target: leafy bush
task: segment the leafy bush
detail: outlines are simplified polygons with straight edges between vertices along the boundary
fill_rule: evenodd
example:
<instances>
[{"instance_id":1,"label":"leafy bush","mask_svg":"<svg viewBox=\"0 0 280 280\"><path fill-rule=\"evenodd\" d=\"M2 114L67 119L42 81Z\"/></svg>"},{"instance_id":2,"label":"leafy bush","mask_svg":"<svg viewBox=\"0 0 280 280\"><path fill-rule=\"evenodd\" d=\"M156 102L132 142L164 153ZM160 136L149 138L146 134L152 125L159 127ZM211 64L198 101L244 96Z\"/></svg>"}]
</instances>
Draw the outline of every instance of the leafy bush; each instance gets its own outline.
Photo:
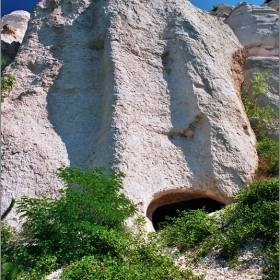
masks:
<instances>
[{"instance_id":1,"label":"leafy bush","mask_svg":"<svg viewBox=\"0 0 280 280\"><path fill-rule=\"evenodd\" d=\"M176 266L172 258L166 254L166 253L155 240L146 241L141 235L131 233L111 241L115 246L115 255L109 254L103 255L99 257L95 256L87 256L65 268L61 277L62 280L105 279L114 279L121 280L125 279L129 280L172 279L183 279L196 280L203 279L203 277L194 276L189 270L183 270Z\"/></svg>"},{"instance_id":2,"label":"leafy bush","mask_svg":"<svg viewBox=\"0 0 280 280\"><path fill-rule=\"evenodd\" d=\"M262 139L265 135L265 127L268 125L273 126L274 121L278 119L279 113L271 107L271 103L265 106L260 106L260 99L262 95L267 95L269 87L271 87L269 80L272 73L270 69L263 72L257 71L253 74L254 78L244 85L243 88L242 98L248 118L250 121L253 129L256 134L257 138ZM250 87L254 90L249 94Z\"/></svg>"},{"instance_id":3,"label":"leafy bush","mask_svg":"<svg viewBox=\"0 0 280 280\"><path fill-rule=\"evenodd\" d=\"M258 142L256 147L259 158L259 167L257 171L257 176L271 177L280 175L279 174L279 142L275 140L268 138L264 138Z\"/></svg>"},{"instance_id":4,"label":"leafy bush","mask_svg":"<svg viewBox=\"0 0 280 280\"><path fill-rule=\"evenodd\" d=\"M220 256L229 259L234 262L239 250L245 245L251 242L259 241L261 245L260 249L260 253L266 257L267 263L265 268L268 277L273 277L279 273L278 268L279 253L278 242L279 234L278 229L279 223L278 219L279 195L279 179L272 179L268 181L258 181L253 183L236 193L234 203L226 206L216 214L209 216L202 210L194 210L187 212L181 212L179 218L169 218L174 223L170 224L165 223L164 226L159 233L166 244L176 246L180 249L188 248L194 257L188 260L192 261L214 249L220 249ZM273 279L279 278L269 278Z\"/></svg>"},{"instance_id":5,"label":"leafy bush","mask_svg":"<svg viewBox=\"0 0 280 280\"><path fill-rule=\"evenodd\" d=\"M136 208L120 191L122 187L122 179L124 175L113 170L107 172L102 168L98 168L84 172L77 168L61 167L59 171L59 176L64 182L66 187L60 191L60 196L56 198L48 198L44 196L40 198L31 198L23 197L18 203L18 211L26 219L22 230L13 242L9 241L3 252L2 271L2 279L8 280L23 279L32 280L43 279L47 274L61 266L65 268L62 279L151 279L200 279L187 270L182 270L174 264L172 258L168 256L160 244L153 238L148 243L143 233L136 234L127 229L124 224L125 220L136 213Z\"/></svg>"},{"instance_id":6,"label":"leafy bush","mask_svg":"<svg viewBox=\"0 0 280 280\"><path fill-rule=\"evenodd\" d=\"M258 181L239 191L235 197L235 203L227 208L223 211L222 218L225 222L224 226L221 228L222 234L224 237L222 243L222 254L225 256L234 257L238 249L247 242L255 241L257 240L261 241L264 247L270 246L275 242L278 237L278 229L279 183L279 179L272 179L269 181Z\"/></svg>"},{"instance_id":7,"label":"leafy bush","mask_svg":"<svg viewBox=\"0 0 280 280\"><path fill-rule=\"evenodd\" d=\"M1 91L3 92L7 91L9 92L14 88L15 84L15 78L9 74L3 74L1 78ZM2 94L1 95L1 102L4 102L4 98ZM2 57L1 59L1 63L3 66L4 62L4 60Z\"/></svg>"},{"instance_id":8,"label":"leafy bush","mask_svg":"<svg viewBox=\"0 0 280 280\"><path fill-rule=\"evenodd\" d=\"M186 249L188 247L193 247L201 242L216 231L216 221L214 217L209 216L207 212L203 209L196 210L192 210L179 212L179 217L167 217L167 222L161 223L160 227L161 229L160 233L161 237L165 240L166 244L176 246L180 250Z\"/></svg>"},{"instance_id":9,"label":"leafy bush","mask_svg":"<svg viewBox=\"0 0 280 280\"><path fill-rule=\"evenodd\" d=\"M79 169L64 167L59 170L59 176L64 182L67 187L60 191L60 196L54 199L43 196L40 198L30 198L24 197L19 201L17 211L26 219L18 240L24 240L19 244L14 244L14 253L7 252L8 257L7 261L21 265L30 270L35 270L42 271L48 268L53 269L51 263L62 264L77 260L81 257L99 252L105 253L111 250L110 245L104 237L104 233L112 229L120 231L124 229L124 221L136 212L136 208L124 195L118 192L122 189L122 179L124 175L113 170L106 173L103 168L98 168L84 172ZM7 275L5 279L9 279Z\"/></svg>"}]
</instances>

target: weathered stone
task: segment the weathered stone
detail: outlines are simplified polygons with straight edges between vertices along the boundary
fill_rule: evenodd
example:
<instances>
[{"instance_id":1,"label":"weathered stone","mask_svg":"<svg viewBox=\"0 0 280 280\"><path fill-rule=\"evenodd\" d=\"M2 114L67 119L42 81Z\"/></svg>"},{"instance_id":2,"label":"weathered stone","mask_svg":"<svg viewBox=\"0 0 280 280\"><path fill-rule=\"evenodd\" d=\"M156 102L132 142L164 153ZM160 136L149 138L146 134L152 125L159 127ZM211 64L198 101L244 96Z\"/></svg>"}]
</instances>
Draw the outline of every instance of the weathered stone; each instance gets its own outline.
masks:
<instances>
[{"instance_id":1,"label":"weathered stone","mask_svg":"<svg viewBox=\"0 0 280 280\"><path fill-rule=\"evenodd\" d=\"M30 19L30 13L26 11L18 10L4 16L1 20L1 40L11 44L14 40L21 43L26 31L29 19Z\"/></svg>"},{"instance_id":2,"label":"weathered stone","mask_svg":"<svg viewBox=\"0 0 280 280\"><path fill-rule=\"evenodd\" d=\"M279 13L279 0L272 0L267 3L263 3L261 6L266 7L270 7L278 11Z\"/></svg>"},{"instance_id":3,"label":"weathered stone","mask_svg":"<svg viewBox=\"0 0 280 280\"><path fill-rule=\"evenodd\" d=\"M15 61L5 70L16 77L16 88L2 106L2 203L5 209L13 195L18 198L22 195L34 196L44 193L54 196L61 183L56 177L57 168L62 164L87 168L98 166L113 167L125 173L124 192L139 208L140 212L150 219L155 206L186 199L208 197L223 203L229 203L234 192L250 181L257 165L254 136L240 100L240 88L243 81L242 71L245 58L242 47L230 28L216 18L196 8L186 0L166 1L121 0L101 1L77 0L72 2L41 1L33 12L26 35ZM17 225L10 218L10 224Z\"/></svg>"},{"instance_id":4,"label":"weathered stone","mask_svg":"<svg viewBox=\"0 0 280 280\"><path fill-rule=\"evenodd\" d=\"M11 63L14 59L18 51L18 49L26 32L28 21L30 17L30 13L23 11L16 11L4 16L1 21L1 55L4 60L4 64L1 67L1 71L3 71L5 67Z\"/></svg>"},{"instance_id":5,"label":"weathered stone","mask_svg":"<svg viewBox=\"0 0 280 280\"><path fill-rule=\"evenodd\" d=\"M228 18L228 17L233 10L234 8L234 6L225 4L222 4L218 5L218 7L216 11L209 11L209 14L216 16L220 18L224 18L224 19Z\"/></svg>"},{"instance_id":6,"label":"weathered stone","mask_svg":"<svg viewBox=\"0 0 280 280\"><path fill-rule=\"evenodd\" d=\"M279 22L278 18L279 14L275 9L274 1L270 1L270 2L261 6L262 7L248 4L244 2L237 5L233 10L225 21L230 26L241 43L245 47L246 53L245 73L244 78L246 83L252 78L255 71L265 71L271 68L272 72L271 81L273 85L269 90L269 93L260 97L262 101L259 106L266 106L269 102L276 111L279 111L279 60ZM279 131L279 124L275 122L275 125L267 127L266 131L273 138L278 139ZM250 87L249 94L254 90Z\"/></svg>"},{"instance_id":7,"label":"weathered stone","mask_svg":"<svg viewBox=\"0 0 280 280\"><path fill-rule=\"evenodd\" d=\"M262 7L254 5L248 4L245 1L237 5L225 22L230 26L239 40L241 44L246 48L246 57L254 56L279 57L279 13L275 9L267 7Z\"/></svg>"},{"instance_id":8,"label":"weathered stone","mask_svg":"<svg viewBox=\"0 0 280 280\"><path fill-rule=\"evenodd\" d=\"M14 59L18 51L20 44L19 42L13 41L11 44L7 43L6 42L1 40L1 55L4 60L4 61L3 65L1 65L1 71L3 71L7 65L9 65Z\"/></svg>"}]
</instances>

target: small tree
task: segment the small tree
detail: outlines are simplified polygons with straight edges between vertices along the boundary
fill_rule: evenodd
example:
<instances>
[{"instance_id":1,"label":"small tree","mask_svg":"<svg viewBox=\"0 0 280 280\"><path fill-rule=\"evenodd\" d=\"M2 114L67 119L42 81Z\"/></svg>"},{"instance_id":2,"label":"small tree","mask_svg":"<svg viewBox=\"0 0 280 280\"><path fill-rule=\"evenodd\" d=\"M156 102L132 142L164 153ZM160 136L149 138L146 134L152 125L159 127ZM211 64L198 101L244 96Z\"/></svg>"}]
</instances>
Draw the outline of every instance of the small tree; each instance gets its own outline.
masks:
<instances>
[{"instance_id":1,"label":"small tree","mask_svg":"<svg viewBox=\"0 0 280 280\"><path fill-rule=\"evenodd\" d=\"M15 79L12 75L8 74L3 74L1 78L1 91L4 92L11 92L15 85ZM1 65L3 65L5 63L3 58L1 58ZM2 94L1 95L1 102L4 102L4 98Z\"/></svg>"},{"instance_id":2,"label":"small tree","mask_svg":"<svg viewBox=\"0 0 280 280\"><path fill-rule=\"evenodd\" d=\"M277 120L279 115L278 112L273 109L270 103L264 106L260 106L260 99L262 95L268 95L268 90L271 86L269 79L272 74L272 70L267 70L263 72L257 71L253 74L254 78L250 79L243 87L242 99L243 101L248 118L250 120L252 127L256 134L258 138L262 138L266 135L265 131L265 127L269 125L273 127L273 123ZM250 88L252 90L250 93Z\"/></svg>"}]
</instances>

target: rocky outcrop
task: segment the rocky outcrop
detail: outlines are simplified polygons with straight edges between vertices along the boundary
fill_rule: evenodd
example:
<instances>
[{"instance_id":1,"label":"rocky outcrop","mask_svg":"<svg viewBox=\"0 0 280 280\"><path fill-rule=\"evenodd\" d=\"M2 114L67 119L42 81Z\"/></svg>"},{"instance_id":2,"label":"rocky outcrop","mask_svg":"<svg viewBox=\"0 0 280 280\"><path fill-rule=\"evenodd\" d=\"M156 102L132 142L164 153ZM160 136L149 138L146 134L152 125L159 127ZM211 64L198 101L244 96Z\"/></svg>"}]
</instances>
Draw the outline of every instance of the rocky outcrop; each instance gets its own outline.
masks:
<instances>
[{"instance_id":1,"label":"rocky outcrop","mask_svg":"<svg viewBox=\"0 0 280 280\"><path fill-rule=\"evenodd\" d=\"M30 19L30 13L26 11L20 10L18 10L2 17L1 22L1 40L2 40L8 43L12 43L14 41L20 42L21 43L26 31L29 19Z\"/></svg>"},{"instance_id":2,"label":"rocky outcrop","mask_svg":"<svg viewBox=\"0 0 280 280\"><path fill-rule=\"evenodd\" d=\"M36 7L30 20L28 29L14 63L5 69L16 78L16 88L2 106L2 205L7 206L11 196L19 197L23 195L34 196L44 193L54 196L61 183L56 177L57 168L62 164L87 168L98 166L113 167L125 173L124 192L138 207L141 213L147 216L148 225L155 207L166 203L200 197L208 197L223 203L229 203L234 192L250 181L257 165L257 155L254 147L255 137L244 111L240 98L243 65L245 60L243 49L229 26L195 7L186 0L166 1L159 0L149 1L138 0L84 1L41 1Z\"/></svg>"},{"instance_id":3,"label":"rocky outcrop","mask_svg":"<svg viewBox=\"0 0 280 280\"><path fill-rule=\"evenodd\" d=\"M268 94L261 96L261 101L260 106L265 106L269 103L278 113L279 109L279 13L277 9L275 1L270 1L270 2L262 5L261 7L249 4L245 2L239 4L234 8L225 21L233 30L235 34L246 50L246 58L247 56L244 72L245 82L249 82L254 76L253 74L257 71L265 71L269 69L272 70L272 75L269 81L273 84L268 90ZM267 127L266 132L275 139L278 139L279 135L279 125L277 121L275 121L274 125ZM248 93L249 95L255 89L251 88Z\"/></svg>"},{"instance_id":4,"label":"rocky outcrop","mask_svg":"<svg viewBox=\"0 0 280 280\"><path fill-rule=\"evenodd\" d=\"M245 1L237 5L227 19L226 22L232 29L239 40L246 50L246 57L252 56L279 57L279 13L272 8L266 7L260 7L255 5L247 4Z\"/></svg>"},{"instance_id":5,"label":"rocky outcrop","mask_svg":"<svg viewBox=\"0 0 280 280\"><path fill-rule=\"evenodd\" d=\"M208 13L215 16L219 18L223 18L227 19L230 14L234 9L234 6L233 5L221 4L220 4L215 11L208 11Z\"/></svg>"},{"instance_id":6,"label":"rocky outcrop","mask_svg":"<svg viewBox=\"0 0 280 280\"><path fill-rule=\"evenodd\" d=\"M2 70L13 61L18 51L20 44L22 41L25 34L30 16L30 13L25 11L16 11L4 16L1 21L1 55L4 59L5 64L1 65L1 70Z\"/></svg>"},{"instance_id":7,"label":"rocky outcrop","mask_svg":"<svg viewBox=\"0 0 280 280\"><path fill-rule=\"evenodd\" d=\"M279 1L277 0L268 0L270 1L265 1L265 3L264 3L260 6L266 7L270 7L278 11L279 13Z\"/></svg>"}]
</instances>

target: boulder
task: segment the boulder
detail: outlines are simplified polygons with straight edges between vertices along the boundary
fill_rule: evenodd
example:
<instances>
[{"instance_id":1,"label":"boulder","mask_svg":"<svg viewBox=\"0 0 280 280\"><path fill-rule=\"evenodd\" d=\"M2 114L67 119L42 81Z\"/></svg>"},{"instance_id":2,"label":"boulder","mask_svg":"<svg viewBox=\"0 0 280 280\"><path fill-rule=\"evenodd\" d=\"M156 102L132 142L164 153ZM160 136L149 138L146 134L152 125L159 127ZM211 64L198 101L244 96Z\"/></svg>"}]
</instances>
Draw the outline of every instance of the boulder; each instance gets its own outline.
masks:
<instances>
[{"instance_id":1,"label":"boulder","mask_svg":"<svg viewBox=\"0 0 280 280\"><path fill-rule=\"evenodd\" d=\"M234 193L252 179L258 160L255 148L255 137L245 113L240 96L245 58L243 48L229 26L193 6L190 2L183 0L170 1L120 0L100 1L76 0L71 2L43 1L39 2L32 14L26 34L13 64L8 66L5 71L16 77L16 88L2 105L2 203L4 210L12 197L47 195L54 196L62 185L56 176L58 167L63 164L86 169L101 165L110 168L114 168L125 173L124 192L137 206L140 212L147 217L147 228L151 229L152 212L160 205L196 198L209 198L224 203L230 203ZM10 225L17 226L21 222L13 213L8 217Z\"/></svg>"},{"instance_id":2,"label":"boulder","mask_svg":"<svg viewBox=\"0 0 280 280\"><path fill-rule=\"evenodd\" d=\"M268 7L262 7L254 5L248 4L246 2L242 2L236 6L229 16L225 22L230 26L239 40L241 44L245 47L247 57L252 56L279 57L279 13L275 9Z\"/></svg>"},{"instance_id":3,"label":"boulder","mask_svg":"<svg viewBox=\"0 0 280 280\"><path fill-rule=\"evenodd\" d=\"M1 67L1 71L3 71L5 67L11 63L14 59L18 51L20 44L22 41L25 34L30 16L29 12L18 10L20 11L15 11L9 14L4 16L1 21L1 55L5 63Z\"/></svg>"},{"instance_id":4,"label":"boulder","mask_svg":"<svg viewBox=\"0 0 280 280\"><path fill-rule=\"evenodd\" d=\"M12 43L14 41L20 42L21 43L26 31L29 19L30 19L30 13L26 11L20 10L18 10L2 17L1 22L1 40L2 40L8 43Z\"/></svg>"}]
</instances>

